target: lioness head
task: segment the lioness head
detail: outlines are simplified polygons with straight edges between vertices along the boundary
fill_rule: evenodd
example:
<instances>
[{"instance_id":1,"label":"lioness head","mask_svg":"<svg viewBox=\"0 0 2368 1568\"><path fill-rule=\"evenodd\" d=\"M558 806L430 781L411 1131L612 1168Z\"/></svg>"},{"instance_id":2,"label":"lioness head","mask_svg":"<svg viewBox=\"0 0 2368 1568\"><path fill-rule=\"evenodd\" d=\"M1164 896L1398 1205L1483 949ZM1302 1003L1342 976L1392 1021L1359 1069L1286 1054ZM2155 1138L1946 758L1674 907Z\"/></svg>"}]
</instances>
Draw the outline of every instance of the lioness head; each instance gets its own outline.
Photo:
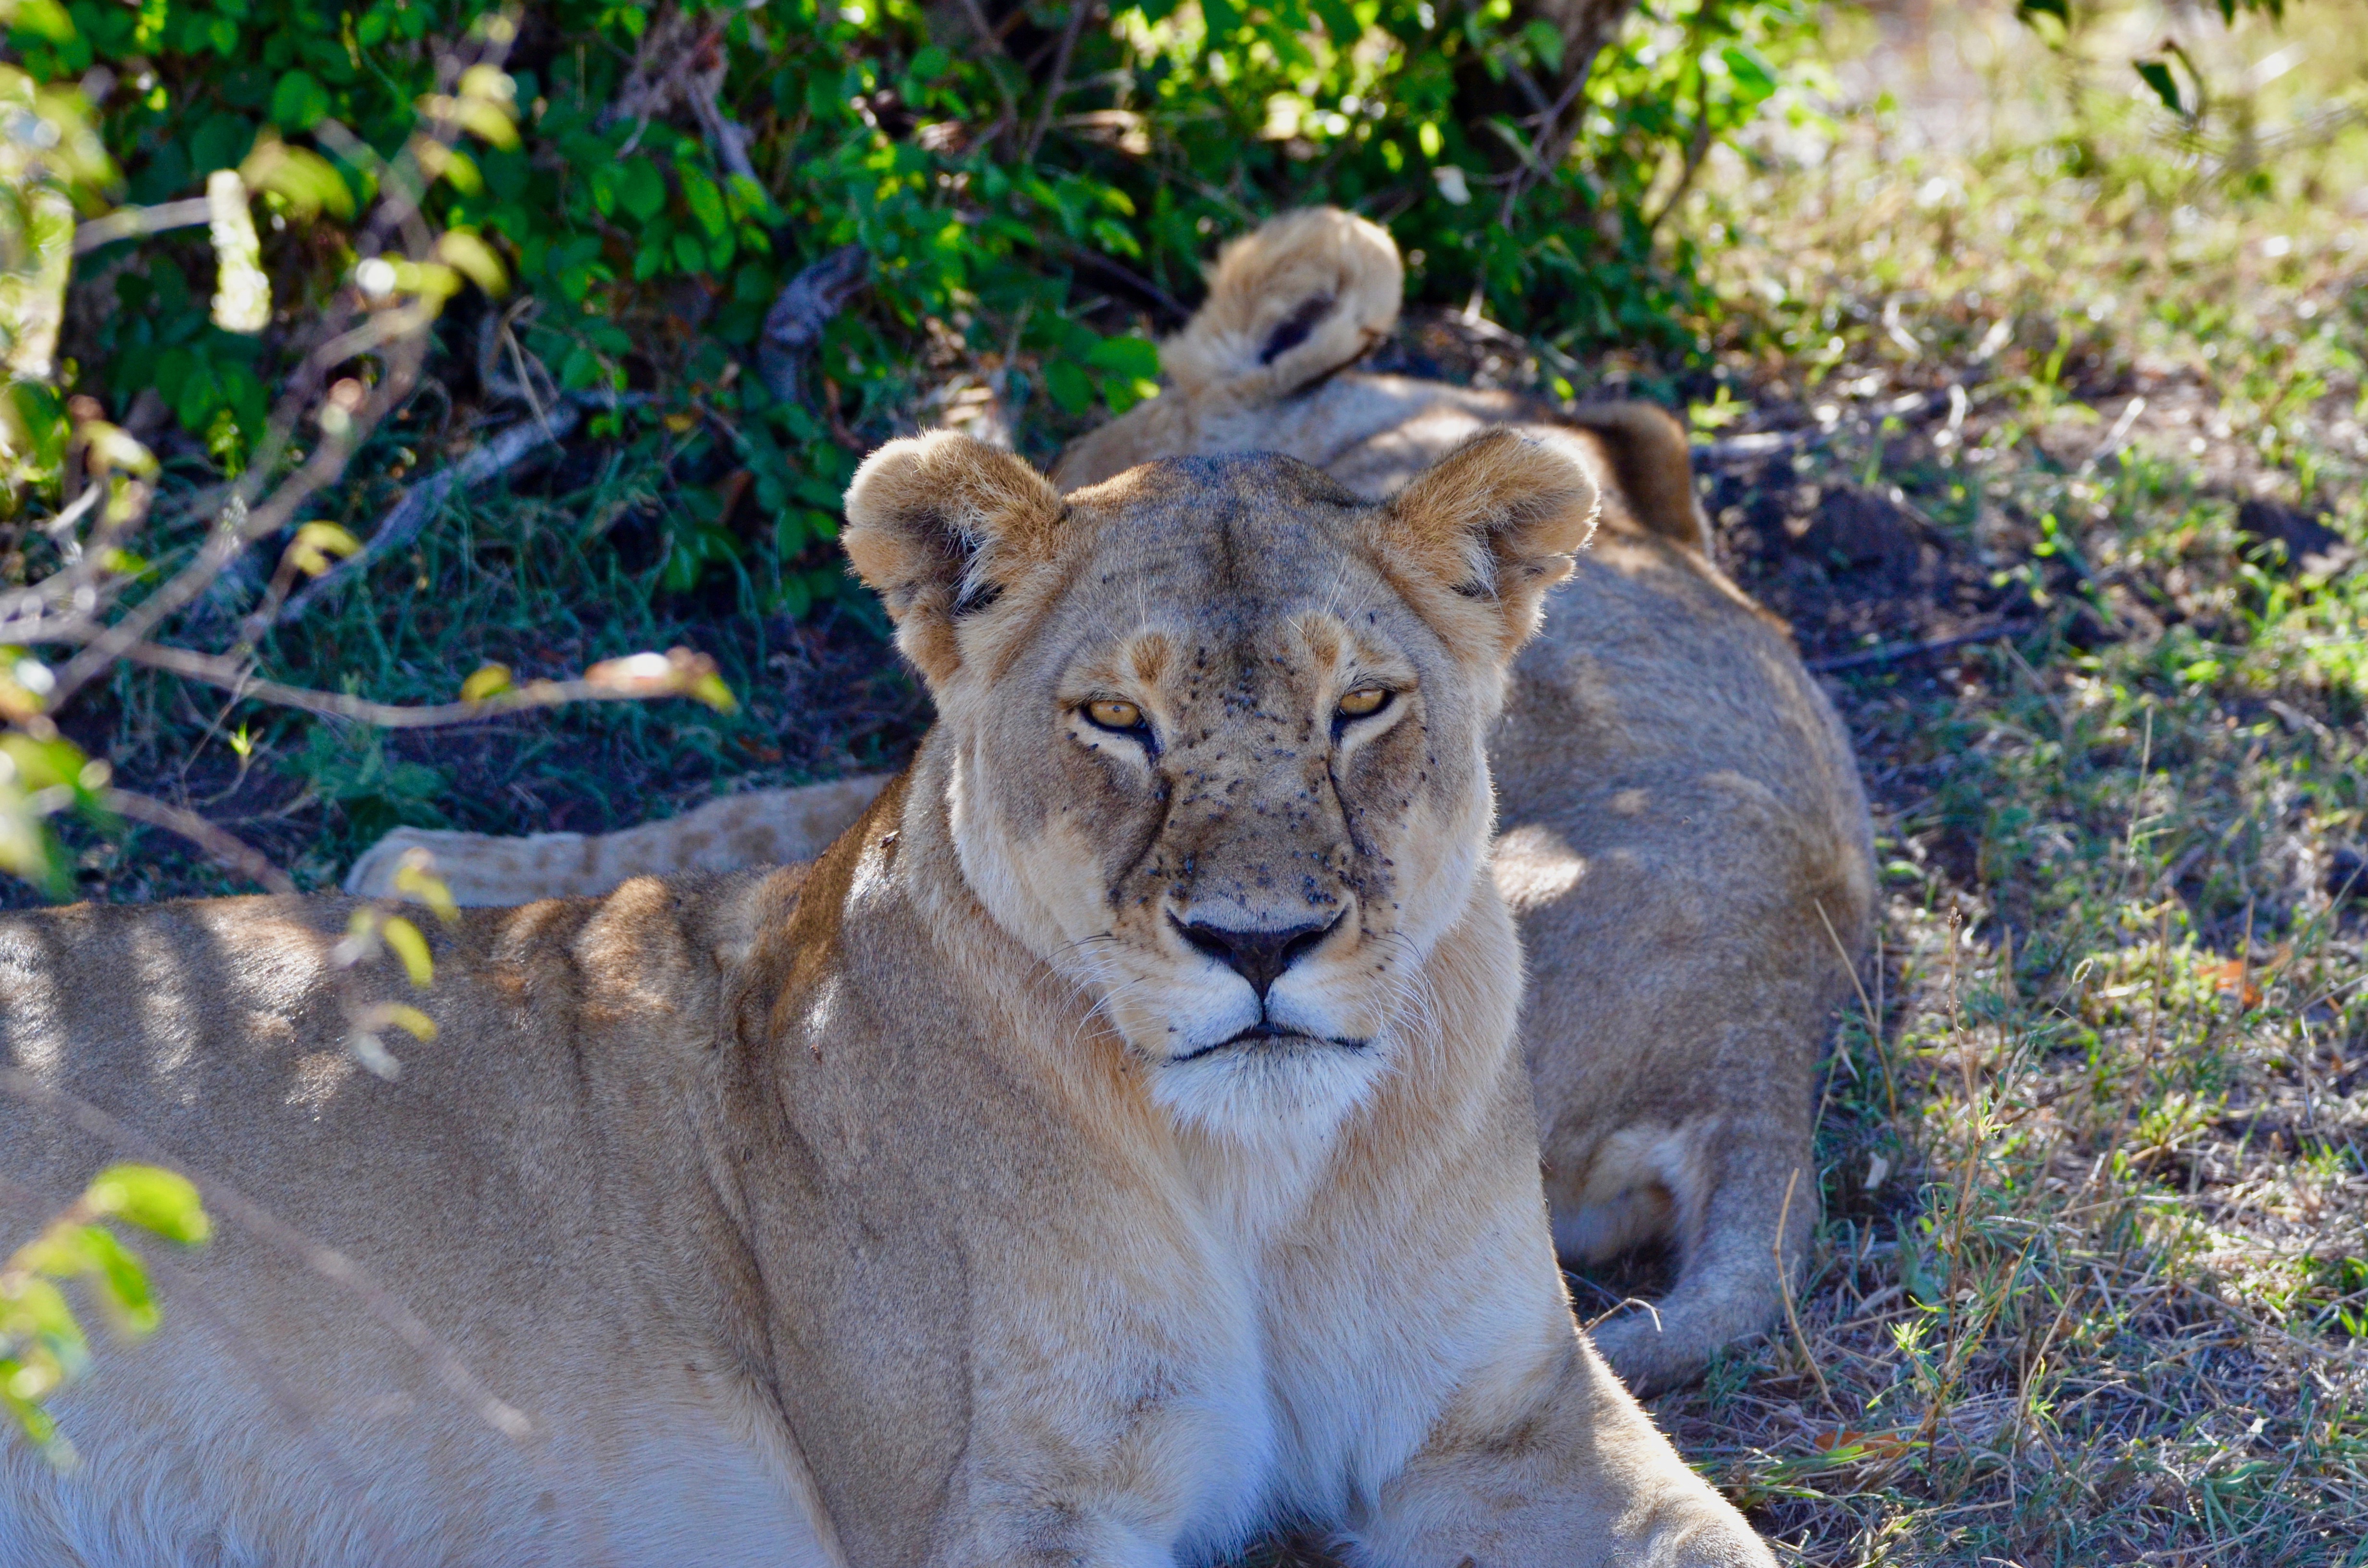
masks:
<instances>
[{"instance_id":1,"label":"lioness head","mask_svg":"<svg viewBox=\"0 0 2368 1568\"><path fill-rule=\"evenodd\" d=\"M944 432L891 443L863 464L847 497L847 552L895 619L899 645L929 683L951 754L948 808L962 874L987 912L1054 969L1087 988L1147 1067L1155 1098L1204 1127L1331 1126L1388 1067L1406 1024L1427 1006L1421 970L1434 945L1489 890L1484 868L1494 809L1483 743L1500 705L1507 665L1589 530L1597 496L1580 467L1547 448L1504 431L1475 438L1384 505L1362 502L1311 466L1273 455L1156 461L1066 498L1017 458Z\"/></svg>"}]
</instances>

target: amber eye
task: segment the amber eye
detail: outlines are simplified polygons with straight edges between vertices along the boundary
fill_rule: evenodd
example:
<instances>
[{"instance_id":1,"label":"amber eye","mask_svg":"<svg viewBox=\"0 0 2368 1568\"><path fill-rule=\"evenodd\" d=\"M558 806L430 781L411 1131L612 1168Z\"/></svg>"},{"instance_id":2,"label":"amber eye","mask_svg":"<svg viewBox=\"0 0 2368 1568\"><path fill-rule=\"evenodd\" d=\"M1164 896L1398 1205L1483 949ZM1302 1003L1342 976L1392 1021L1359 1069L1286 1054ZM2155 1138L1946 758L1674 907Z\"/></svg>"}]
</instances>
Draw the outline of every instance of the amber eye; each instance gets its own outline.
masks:
<instances>
[{"instance_id":1,"label":"amber eye","mask_svg":"<svg viewBox=\"0 0 2368 1568\"><path fill-rule=\"evenodd\" d=\"M1087 703L1086 710L1087 718L1098 726L1115 731L1133 730L1143 725L1143 712L1136 704L1116 699L1101 699Z\"/></svg>"},{"instance_id":2,"label":"amber eye","mask_svg":"<svg viewBox=\"0 0 2368 1568\"><path fill-rule=\"evenodd\" d=\"M1338 712L1344 717L1360 718L1377 712L1387 703L1392 694L1387 688L1377 687L1360 687L1344 695L1338 703Z\"/></svg>"}]
</instances>

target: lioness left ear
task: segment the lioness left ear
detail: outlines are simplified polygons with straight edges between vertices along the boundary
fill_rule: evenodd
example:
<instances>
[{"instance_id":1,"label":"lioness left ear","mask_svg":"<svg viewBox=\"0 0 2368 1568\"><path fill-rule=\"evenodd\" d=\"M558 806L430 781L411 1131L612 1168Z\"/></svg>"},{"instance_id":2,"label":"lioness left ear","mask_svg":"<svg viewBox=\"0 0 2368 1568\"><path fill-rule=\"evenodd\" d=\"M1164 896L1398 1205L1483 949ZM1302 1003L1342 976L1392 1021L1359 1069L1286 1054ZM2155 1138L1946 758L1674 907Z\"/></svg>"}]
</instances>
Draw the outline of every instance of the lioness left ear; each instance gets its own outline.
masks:
<instances>
[{"instance_id":1,"label":"lioness left ear","mask_svg":"<svg viewBox=\"0 0 2368 1568\"><path fill-rule=\"evenodd\" d=\"M961 664L960 622L991 607L1030 567L1049 558L1064 510L1052 483L1018 458L961 435L941 431L890 442L872 454L858 470L844 498L848 523L840 540L858 575L879 594L896 626L898 645L933 687L948 681Z\"/></svg>"},{"instance_id":2,"label":"lioness left ear","mask_svg":"<svg viewBox=\"0 0 2368 1568\"><path fill-rule=\"evenodd\" d=\"M1474 437L1420 475L1374 516L1382 563L1417 608L1457 647L1500 662L1508 659L1537 630L1544 592L1572 571L1572 557L1592 536L1599 506L1598 488L1576 459L1545 441L1501 428Z\"/></svg>"}]
</instances>

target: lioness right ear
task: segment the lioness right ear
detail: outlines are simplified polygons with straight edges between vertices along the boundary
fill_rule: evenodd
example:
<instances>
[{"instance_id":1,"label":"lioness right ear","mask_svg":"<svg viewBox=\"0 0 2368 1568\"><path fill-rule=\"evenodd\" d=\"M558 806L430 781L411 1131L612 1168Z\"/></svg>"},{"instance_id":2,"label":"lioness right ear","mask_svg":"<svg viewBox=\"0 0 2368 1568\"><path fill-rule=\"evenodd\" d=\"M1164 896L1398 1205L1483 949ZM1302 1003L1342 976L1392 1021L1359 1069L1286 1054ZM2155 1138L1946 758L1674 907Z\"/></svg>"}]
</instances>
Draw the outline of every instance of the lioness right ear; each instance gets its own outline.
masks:
<instances>
[{"instance_id":1,"label":"lioness right ear","mask_svg":"<svg viewBox=\"0 0 2368 1568\"><path fill-rule=\"evenodd\" d=\"M1546 590L1570 574L1574 556L1592 536L1600 503L1597 486L1576 457L1552 441L1501 428L1474 437L1421 474L1373 517L1381 563L1410 602L1460 653L1504 663L1536 631Z\"/></svg>"},{"instance_id":2,"label":"lioness right ear","mask_svg":"<svg viewBox=\"0 0 2368 1568\"><path fill-rule=\"evenodd\" d=\"M840 540L859 576L880 595L897 630L897 644L933 687L948 680L962 663L958 627L964 619L987 609L1030 566L1050 558L1064 507L1052 483L1018 458L962 435L940 431L891 442L872 454L858 470L844 498L848 523Z\"/></svg>"}]
</instances>

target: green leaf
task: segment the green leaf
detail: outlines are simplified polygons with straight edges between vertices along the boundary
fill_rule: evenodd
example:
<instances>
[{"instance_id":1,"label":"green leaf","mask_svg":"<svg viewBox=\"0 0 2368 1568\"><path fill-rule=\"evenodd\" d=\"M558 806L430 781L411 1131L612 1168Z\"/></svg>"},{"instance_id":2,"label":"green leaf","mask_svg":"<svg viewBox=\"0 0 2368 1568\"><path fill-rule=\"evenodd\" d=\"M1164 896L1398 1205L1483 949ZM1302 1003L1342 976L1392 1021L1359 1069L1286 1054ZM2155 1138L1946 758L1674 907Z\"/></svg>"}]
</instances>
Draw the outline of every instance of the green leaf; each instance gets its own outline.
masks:
<instances>
[{"instance_id":1,"label":"green leaf","mask_svg":"<svg viewBox=\"0 0 2368 1568\"><path fill-rule=\"evenodd\" d=\"M300 69L282 74L273 90L269 116L282 130L293 131L308 131L329 114L331 103L326 90L311 74Z\"/></svg>"},{"instance_id":2,"label":"green leaf","mask_svg":"<svg viewBox=\"0 0 2368 1568\"><path fill-rule=\"evenodd\" d=\"M614 166L614 182L616 199L632 217L645 222L656 216L664 208L666 197L666 184L660 171L647 159L637 159Z\"/></svg>"},{"instance_id":3,"label":"green leaf","mask_svg":"<svg viewBox=\"0 0 2368 1568\"><path fill-rule=\"evenodd\" d=\"M1758 51L1744 44L1730 44L1721 51L1721 56L1736 86L1737 97L1748 104L1759 103L1776 91L1778 81L1772 67Z\"/></svg>"},{"instance_id":4,"label":"green leaf","mask_svg":"<svg viewBox=\"0 0 2368 1568\"><path fill-rule=\"evenodd\" d=\"M1360 38L1362 29L1348 0L1314 0L1313 9L1336 45L1345 47ZM1553 68L1559 69L1560 36L1554 33L1557 55Z\"/></svg>"},{"instance_id":5,"label":"green leaf","mask_svg":"<svg viewBox=\"0 0 2368 1568\"><path fill-rule=\"evenodd\" d=\"M2169 111L2183 118L2186 112L2177 81L2169 63L2161 61L2141 61L2134 62L2136 73Z\"/></svg>"},{"instance_id":6,"label":"green leaf","mask_svg":"<svg viewBox=\"0 0 2368 1568\"><path fill-rule=\"evenodd\" d=\"M66 11L53 0L16 0L6 15L7 26L36 34L53 43L66 43L76 38L75 29Z\"/></svg>"},{"instance_id":7,"label":"green leaf","mask_svg":"<svg viewBox=\"0 0 2368 1568\"><path fill-rule=\"evenodd\" d=\"M22 1369L21 1362L13 1358L0 1358L0 1400L17 1421L28 1439L39 1447L46 1448L57 1438L54 1420L38 1404L13 1392Z\"/></svg>"},{"instance_id":8,"label":"green leaf","mask_svg":"<svg viewBox=\"0 0 2368 1568\"><path fill-rule=\"evenodd\" d=\"M1542 18L1530 20L1522 28L1522 36L1531 51L1549 71L1558 74L1561 70L1565 41L1560 29L1549 22Z\"/></svg>"},{"instance_id":9,"label":"green leaf","mask_svg":"<svg viewBox=\"0 0 2368 1568\"><path fill-rule=\"evenodd\" d=\"M1125 335L1105 338L1092 347L1086 356L1087 363L1095 369L1133 380L1157 380L1161 368L1158 346L1148 338Z\"/></svg>"},{"instance_id":10,"label":"green leaf","mask_svg":"<svg viewBox=\"0 0 2368 1568\"><path fill-rule=\"evenodd\" d=\"M15 1294L0 1301L0 1320L12 1338L38 1337L70 1376L87 1365L88 1356L85 1338L63 1292L48 1279L34 1277L22 1279ZM78 1264L72 1273L80 1274L84 1267Z\"/></svg>"},{"instance_id":11,"label":"green leaf","mask_svg":"<svg viewBox=\"0 0 2368 1568\"><path fill-rule=\"evenodd\" d=\"M1064 412L1074 415L1084 413L1094 404L1095 395L1091 381L1076 365L1065 359L1046 362L1043 371L1046 387L1055 402Z\"/></svg>"},{"instance_id":12,"label":"green leaf","mask_svg":"<svg viewBox=\"0 0 2368 1568\"><path fill-rule=\"evenodd\" d=\"M85 1242L93 1260L93 1273L117 1317L120 1329L133 1336L143 1336L154 1329L159 1318L142 1262L103 1226L85 1226Z\"/></svg>"},{"instance_id":13,"label":"green leaf","mask_svg":"<svg viewBox=\"0 0 2368 1568\"><path fill-rule=\"evenodd\" d=\"M1207 30L1207 38L1212 47L1220 46L1241 28L1244 14L1234 0L1202 0L1202 12Z\"/></svg>"},{"instance_id":14,"label":"green leaf","mask_svg":"<svg viewBox=\"0 0 2368 1568\"><path fill-rule=\"evenodd\" d=\"M677 165L677 176L682 187L686 202L693 217L711 236L721 235L728 231L729 220L722 192L712 181L698 170Z\"/></svg>"},{"instance_id":15,"label":"green leaf","mask_svg":"<svg viewBox=\"0 0 2368 1568\"><path fill-rule=\"evenodd\" d=\"M183 1244L203 1244L211 1236L211 1224L195 1185L177 1173L154 1165L125 1164L108 1167L96 1177L85 1196L92 1208Z\"/></svg>"},{"instance_id":16,"label":"green leaf","mask_svg":"<svg viewBox=\"0 0 2368 1568\"><path fill-rule=\"evenodd\" d=\"M398 958L415 988L426 990L433 982L433 962L426 939L416 925L402 916L390 916L383 922L381 935L387 946Z\"/></svg>"}]
</instances>

